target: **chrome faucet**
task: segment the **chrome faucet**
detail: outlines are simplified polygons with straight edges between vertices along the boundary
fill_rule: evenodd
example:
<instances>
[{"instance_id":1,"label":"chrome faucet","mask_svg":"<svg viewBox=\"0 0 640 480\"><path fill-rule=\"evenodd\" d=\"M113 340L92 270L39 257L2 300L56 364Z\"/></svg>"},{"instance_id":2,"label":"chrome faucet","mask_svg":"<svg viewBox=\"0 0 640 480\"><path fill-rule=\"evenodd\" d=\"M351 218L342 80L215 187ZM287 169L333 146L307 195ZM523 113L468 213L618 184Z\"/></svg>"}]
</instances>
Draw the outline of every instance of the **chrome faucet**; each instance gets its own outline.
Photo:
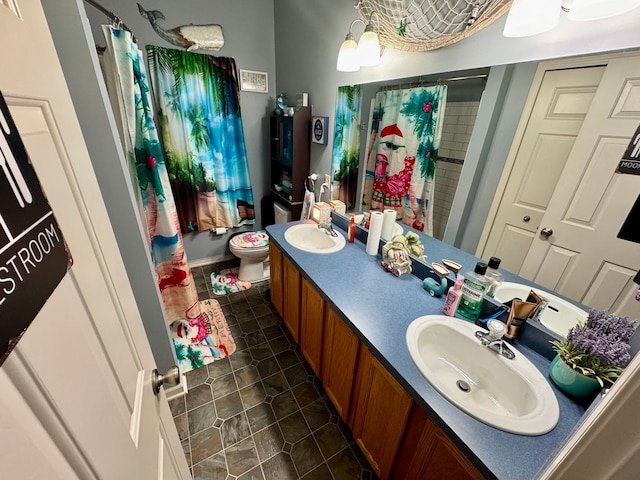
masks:
<instances>
[{"instance_id":1,"label":"chrome faucet","mask_svg":"<svg viewBox=\"0 0 640 480\"><path fill-rule=\"evenodd\" d=\"M330 218L326 221L318 224L318 228L322 230L328 235L332 236L333 237L337 237L338 233L333 229L331 221L331 217L328 217Z\"/></svg>"},{"instance_id":2,"label":"chrome faucet","mask_svg":"<svg viewBox=\"0 0 640 480\"><path fill-rule=\"evenodd\" d=\"M477 331L475 335L483 345L508 359L514 359L516 354L509 348L502 338L506 331L506 325L500 321L495 319L492 319L487 322L488 332L482 331Z\"/></svg>"}]
</instances>

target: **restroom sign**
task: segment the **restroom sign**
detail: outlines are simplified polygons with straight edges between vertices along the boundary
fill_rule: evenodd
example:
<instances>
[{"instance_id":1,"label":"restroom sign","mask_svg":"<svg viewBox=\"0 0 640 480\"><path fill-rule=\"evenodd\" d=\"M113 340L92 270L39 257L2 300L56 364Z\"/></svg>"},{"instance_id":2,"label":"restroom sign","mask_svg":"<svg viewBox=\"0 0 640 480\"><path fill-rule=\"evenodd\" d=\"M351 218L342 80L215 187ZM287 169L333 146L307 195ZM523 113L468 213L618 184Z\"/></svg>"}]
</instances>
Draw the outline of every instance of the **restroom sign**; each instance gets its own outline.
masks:
<instances>
[{"instance_id":1,"label":"restroom sign","mask_svg":"<svg viewBox=\"0 0 640 480\"><path fill-rule=\"evenodd\" d=\"M625 153L616 170L617 173L623 173L627 174L640 175L640 125L633 135Z\"/></svg>"},{"instance_id":2,"label":"restroom sign","mask_svg":"<svg viewBox=\"0 0 640 480\"><path fill-rule=\"evenodd\" d=\"M0 365L2 364L71 266L72 261L62 234L33 169L2 94L0 92Z\"/></svg>"}]
</instances>

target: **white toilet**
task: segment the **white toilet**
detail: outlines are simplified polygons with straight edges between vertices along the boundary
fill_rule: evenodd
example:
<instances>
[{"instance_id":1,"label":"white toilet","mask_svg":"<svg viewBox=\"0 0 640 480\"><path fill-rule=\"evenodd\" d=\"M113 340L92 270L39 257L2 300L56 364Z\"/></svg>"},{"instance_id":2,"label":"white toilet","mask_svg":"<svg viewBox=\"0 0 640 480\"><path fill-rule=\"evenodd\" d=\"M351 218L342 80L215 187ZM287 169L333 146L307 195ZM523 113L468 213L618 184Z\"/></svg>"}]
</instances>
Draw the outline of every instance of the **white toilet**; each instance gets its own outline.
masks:
<instances>
[{"instance_id":1,"label":"white toilet","mask_svg":"<svg viewBox=\"0 0 640 480\"><path fill-rule=\"evenodd\" d=\"M269 278L269 266L267 261L269 252L269 239L267 233L263 230L253 232L246 232L236 235L230 239L229 246L231 253L236 257L240 259L240 265L238 275L238 279L242 281L255 282Z\"/></svg>"},{"instance_id":2,"label":"white toilet","mask_svg":"<svg viewBox=\"0 0 640 480\"><path fill-rule=\"evenodd\" d=\"M246 232L236 235L230 239L229 246L231 253L241 261L238 275L238 279L242 281L255 282L268 279L270 274L268 256L268 245L269 239L267 233L263 230L253 232ZM275 224L291 222L291 210L283 206L276 202L273 206L274 210Z\"/></svg>"}]
</instances>

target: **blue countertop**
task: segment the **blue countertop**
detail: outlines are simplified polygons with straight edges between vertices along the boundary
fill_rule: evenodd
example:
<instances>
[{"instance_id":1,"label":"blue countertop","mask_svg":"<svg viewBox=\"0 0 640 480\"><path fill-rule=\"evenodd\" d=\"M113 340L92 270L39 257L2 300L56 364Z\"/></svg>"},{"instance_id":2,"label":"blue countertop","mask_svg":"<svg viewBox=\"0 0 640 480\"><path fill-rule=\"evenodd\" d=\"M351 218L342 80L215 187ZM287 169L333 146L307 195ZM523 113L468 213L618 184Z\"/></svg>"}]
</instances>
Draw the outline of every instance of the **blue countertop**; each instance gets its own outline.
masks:
<instances>
[{"instance_id":1,"label":"blue countertop","mask_svg":"<svg viewBox=\"0 0 640 480\"><path fill-rule=\"evenodd\" d=\"M584 416L585 408L565 395L549 380L559 402L560 416L558 424L551 432L540 436L525 436L508 433L482 423L456 407L434 389L422 375L411 358L406 345L405 335L408 325L419 316L441 313L445 297L431 297L422 287L421 279L413 275L393 276L380 266L381 256L367 255L363 241L365 233L360 231L354 243L346 245L341 251L327 255L308 253L291 246L284 238L285 230L297 222L266 227L271 239L299 269L360 339L434 421L481 472L488 478L515 480L533 479L547 461L564 442ZM451 259L463 265L461 273L472 270L479 258L430 237L421 235L428 263ZM516 348L528 358L548 380L549 359L520 342L516 342ZM504 272L505 280L531 284L518 276ZM346 232L338 227L338 231L346 236Z\"/></svg>"}]
</instances>

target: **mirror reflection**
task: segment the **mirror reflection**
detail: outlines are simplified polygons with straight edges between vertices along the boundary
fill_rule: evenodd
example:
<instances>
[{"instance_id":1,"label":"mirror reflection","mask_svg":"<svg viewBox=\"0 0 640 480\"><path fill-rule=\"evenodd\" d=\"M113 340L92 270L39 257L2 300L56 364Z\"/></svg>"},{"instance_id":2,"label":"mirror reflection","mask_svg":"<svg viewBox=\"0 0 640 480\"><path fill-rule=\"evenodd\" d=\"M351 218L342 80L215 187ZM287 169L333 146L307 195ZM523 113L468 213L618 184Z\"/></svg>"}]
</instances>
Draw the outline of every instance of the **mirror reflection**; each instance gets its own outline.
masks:
<instances>
[{"instance_id":1,"label":"mirror reflection","mask_svg":"<svg viewBox=\"0 0 640 480\"><path fill-rule=\"evenodd\" d=\"M339 88L338 96L338 117L336 122L343 141L351 134L354 138L346 153L334 152L334 158L349 158L334 168L333 183L334 197L343 200L350 210L360 211L394 209L400 222L412 228L442 240L486 81L489 69L479 69L434 76L418 77ZM340 109L341 94L351 99L351 110ZM350 176L342 175L345 163L351 162ZM359 137L350 132L357 124ZM355 151L357 151L357 167L353 168Z\"/></svg>"},{"instance_id":2,"label":"mirror reflection","mask_svg":"<svg viewBox=\"0 0 640 480\"><path fill-rule=\"evenodd\" d=\"M566 68L558 61L536 72L537 64L507 66L345 87L347 95L361 103L360 116L350 122L359 125L357 153L357 188L341 186L333 192L356 191L347 203L351 212L394 207L406 228L417 230L485 259L494 256L502 258L502 268L583 305L636 319L640 318L640 304L633 299L638 286L632 281L638 270L639 244L616 237L637 197L639 176L615 174L616 168L638 123L633 115L617 115L615 121L625 138L606 133L611 112L637 101L637 93L625 87L627 78L640 75L640 56L638 51L566 60ZM491 73L491 79L501 69L513 76L497 88L495 80L471 79L440 82L447 85L446 102L436 112L442 115L433 126L421 121L422 113L431 113L433 105L423 101L419 108L402 105L395 110L407 112L405 124L379 115L380 93L438 87L438 78L461 77ZM418 195L424 192L414 179L415 172L431 171L425 157L437 151L438 163L433 174L432 197ZM430 147L421 152L406 138L421 126L435 133ZM333 181L346 180L338 175L340 168L333 168ZM345 158L334 147L334 163ZM420 219L432 217L432 230ZM343 118L336 118L336 125L351 125ZM431 216L420 212L426 208L433 208ZM459 179L464 178L464 188L458 188ZM500 180L504 168L509 175Z\"/></svg>"}]
</instances>

